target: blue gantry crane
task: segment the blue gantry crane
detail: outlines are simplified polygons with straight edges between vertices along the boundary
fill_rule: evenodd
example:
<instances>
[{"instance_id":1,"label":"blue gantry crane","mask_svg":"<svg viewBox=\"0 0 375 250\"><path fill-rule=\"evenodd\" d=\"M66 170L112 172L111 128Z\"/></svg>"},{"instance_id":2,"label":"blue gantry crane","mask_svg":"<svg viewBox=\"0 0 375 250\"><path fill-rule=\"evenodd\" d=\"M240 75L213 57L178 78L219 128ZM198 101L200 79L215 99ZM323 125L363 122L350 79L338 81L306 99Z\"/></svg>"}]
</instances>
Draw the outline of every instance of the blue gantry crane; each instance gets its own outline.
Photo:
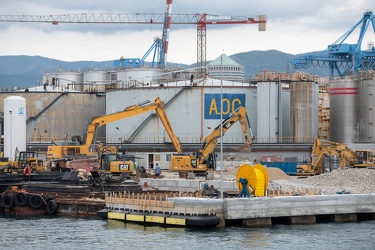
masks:
<instances>
[{"instance_id":1,"label":"blue gantry crane","mask_svg":"<svg viewBox=\"0 0 375 250\"><path fill-rule=\"evenodd\" d=\"M163 31L162 38L155 38L154 42L142 58L120 58L120 60L115 60L113 63L115 67L118 66L133 67L137 68L143 66L145 60L153 50L154 52L153 59L151 65L151 67L157 66L157 68L165 68L166 64L166 60L168 49L169 38L169 34L171 22L171 18L172 4L173 0L166 0L166 8L164 16L163 25ZM154 22L152 17L148 19L150 23Z\"/></svg>"},{"instance_id":2,"label":"blue gantry crane","mask_svg":"<svg viewBox=\"0 0 375 250\"><path fill-rule=\"evenodd\" d=\"M363 18L344 34L325 50L320 53L316 53L293 59L292 64L295 69L302 69L310 67L329 67L330 78L332 79L336 72L341 77L346 75L350 72L356 75L360 71L367 71L375 69L375 49L373 44L365 50L361 50L361 45L369 24L372 23L373 31L375 35L375 19L373 13L370 11L365 11ZM345 41L360 24L361 26L358 42L354 44L344 43Z\"/></svg>"},{"instance_id":3,"label":"blue gantry crane","mask_svg":"<svg viewBox=\"0 0 375 250\"><path fill-rule=\"evenodd\" d=\"M127 58L121 57L120 59L116 60L113 61L113 66L116 67L137 68L142 67L145 61L145 60L151 53L153 50L153 55L151 63L151 67L154 68L154 67L161 68L165 67L165 56L163 44L163 40L159 37L155 38L154 42L143 56L142 58Z\"/></svg>"}]
</instances>

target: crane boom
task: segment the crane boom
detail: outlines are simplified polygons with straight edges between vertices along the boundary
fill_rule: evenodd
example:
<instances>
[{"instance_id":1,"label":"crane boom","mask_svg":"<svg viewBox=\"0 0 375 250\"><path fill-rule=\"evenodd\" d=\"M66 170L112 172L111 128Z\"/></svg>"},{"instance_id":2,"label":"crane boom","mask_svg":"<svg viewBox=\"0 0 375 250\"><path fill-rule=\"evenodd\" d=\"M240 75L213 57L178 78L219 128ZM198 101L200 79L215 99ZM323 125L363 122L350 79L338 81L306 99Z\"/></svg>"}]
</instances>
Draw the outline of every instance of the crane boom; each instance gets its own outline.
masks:
<instances>
[{"instance_id":1,"label":"crane boom","mask_svg":"<svg viewBox=\"0 0 375 250\"><path fill-rule=\"evenodd\" d=\"M24 22L49 23L56 25L62 23L104 24L164 24L165 18L165 14L151 14L133 13L135 14L127 13L81 13L79 14L70 14L48 15L0 15L0 22ZM202 16L206 16L206 24L264 24L267 22L261 14L258 18L239 16L224 16L205 14L170 14L170 24L198 24L198 22L202 22Z\"/></svg>"},{"instance_id":2,"label":"crane boom","mask_svg":"<svg viewBox=\"0 0 375 250\"><path fill-rule=\"evenodd\" d=\"M125 13L88 13L72 14L50 15L0 15L0 22L25 22L48 23L55 25L62 23L102 24L163 24L163 33L161 43L155 42L153 46L158 49L160 49L158 67L166 67L166 57L168 50L170 24L193 24L197 25L197 67L202 73L206 65L206 25L216 25L220 24L224 25L243 24L258 24L258 31L266 31L266 24L267 20L265 15L260 15L256 17L232 16L213 15L204 13L200 14L172 14L172 0L166 0L166 10L164 14L155 14L137 13L133 14ZM137 61L136 66L141 66L142 61L136 58L130 62Z\"/></svg>"}]
</instances>

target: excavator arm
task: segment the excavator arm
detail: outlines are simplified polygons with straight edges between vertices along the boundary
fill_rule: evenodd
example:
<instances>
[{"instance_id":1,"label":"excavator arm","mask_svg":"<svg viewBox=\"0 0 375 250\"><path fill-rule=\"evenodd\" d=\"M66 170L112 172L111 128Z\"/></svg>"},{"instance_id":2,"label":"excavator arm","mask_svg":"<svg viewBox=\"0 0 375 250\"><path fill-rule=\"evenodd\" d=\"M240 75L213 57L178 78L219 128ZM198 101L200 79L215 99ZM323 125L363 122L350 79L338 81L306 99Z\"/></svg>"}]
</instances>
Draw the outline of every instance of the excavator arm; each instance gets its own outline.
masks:
<instances>
[{"instance_id":1,"label":"excavator arm","mask_svg":"<svg viewBox=\"0 0 375 250\"><path fill-rule=\"evenodd\" d=\"M149 112L158 108L163 102L158 98L148 100L139 104L130 106L121 111L102 116L97 117L92 119L88 124L86 133L84 137L84 144L88 149L92 145L96 138L96 133L100 127L109 123L113 122L130 117L138 115ZM152 103L150 102L155 101Z\"/></svg>"},{"instance_id":2,"label":"excavator arm","mask_svg":"<svg viewBox=\"0 0 375 250\"><path fill-rule=\"evenodd\" d=\"M316 174L321 174L324 172L323 167L323 162L326 155L340 156L339 155L337 152L326 149L324 149L318 154L316 160L314 156L313 155L312 161L312 165L313 169Z\"/></svg>"},{"instance_id":3,"label":"excavator arm","mask_svg":"<svg viewBox=\"0 0 375 250\"><path fill-rule=\"evenodd\" d=\"M158 113L159 118L163 124L165 129L169 136L172 142L177 153L178 153L182 154L183 152L180 140L178 138L173 131L170 123L164 108L164 103L160 101L158 106L156 109L157 115Z\"/></svg>"},{"instance_id":4,"label":"excavator arm","mask_svg":"<svg viewBox=\"0 0 375 250\"><path fill-rule=\"evenodd\" d=\"M205 138L203 145L199 152L199 162L204 163L209 155L212 153L218 142L218 138L222 136L238 121L240 122L242 131L245 139L245 143L247 146L249 151L251 150L252 142L254 138L248 118L246 110L244 107L240 106L223 121L220 125L216 127L212 133ZM248 131L250 131L250 139Z\"/></svg>"},{"instance_id":5,"label":"excavator arm","mask_svg":"<svg viewBox=\"0 0 375 250\"><path fill-rule=\"evenodd\" d=\"M95 140L98 128L108 123L114 122L123 119L134 116L149 112L155 110L164 126L175 148L178 153L182 153L181 142L174 133L170 124L169 120L165 111L164 104L158 96L157 98L145 101L137 105L133 105L126 108L122 111L103 116L97 117L91 120L88 126L85 138L85 146L90 147Z\"/></svg>"},{"instance_id":6,"label":"excavator arm","mask_svg":"<svg viewBox=\"0 0 375 250\"><path fill-rule=\"evenodd\" d=\"M109 123L134 116L146 113L155 110L162 122L169 136L175 147L177 152L182 153L181 143L174 133L169 122L168 118L164 109L164 105L160 98L158 97L153 99L145 101L136 105L129 106L122 111L94 118L89 122L84 138L80 146L49 146L48 151L47 158L51 159L54 158L60 158L65 155L70 153L66 152L68 151L73 154L78 154L95 155L99 150L114 152L113 148L109 150L103 146L96 143L97 132L100 127Z\"/></svg>"}]
</instances>

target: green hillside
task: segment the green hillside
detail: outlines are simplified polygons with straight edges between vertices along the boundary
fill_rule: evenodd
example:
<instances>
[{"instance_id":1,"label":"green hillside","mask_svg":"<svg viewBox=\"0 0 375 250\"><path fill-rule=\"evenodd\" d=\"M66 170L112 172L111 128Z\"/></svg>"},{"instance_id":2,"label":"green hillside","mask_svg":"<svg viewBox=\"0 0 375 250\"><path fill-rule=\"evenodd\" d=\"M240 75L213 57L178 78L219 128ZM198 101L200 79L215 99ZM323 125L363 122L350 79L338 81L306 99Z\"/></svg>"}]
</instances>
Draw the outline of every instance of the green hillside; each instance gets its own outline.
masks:
<instances>
[{"instance_id":1,"label":"green hillside","mask_svg":"<svg viewBox=\"0 0 375 250\"><path fill-rule=\"evenodd\" d=\"M112 61L104 61L100 62L90 61L66 62L38 56L24 56L0 56L0 88L7 89L14 87L30 87L37 86L41 84L42 77L45 72L51 72L60 70L79 70L101 68L108 68L112 66ZM245 80L255 75L261 70L273 70L277 72L287 72L291 73L295 71L290 64L290 61L294 58L302 55L295 55L289 54L275 50L270 50L266 51L252 51L235 54L230 56L233 59L245 67ZM310 68L303 71L323 76L328 76L328 69L324 68ZM188 65L178 64L185 68L192 67L195 65Z\"/></svg>"}]
</instances>

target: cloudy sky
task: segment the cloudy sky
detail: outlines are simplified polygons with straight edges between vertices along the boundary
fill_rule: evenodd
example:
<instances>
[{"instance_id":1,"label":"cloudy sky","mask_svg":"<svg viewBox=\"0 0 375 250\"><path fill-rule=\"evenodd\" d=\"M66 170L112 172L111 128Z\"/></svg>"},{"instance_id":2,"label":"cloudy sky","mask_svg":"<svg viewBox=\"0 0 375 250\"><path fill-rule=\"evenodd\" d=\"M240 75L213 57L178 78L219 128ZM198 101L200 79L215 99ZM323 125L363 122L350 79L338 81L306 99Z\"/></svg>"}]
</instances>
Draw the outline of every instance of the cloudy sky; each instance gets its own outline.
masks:
<instances>
[{"instance_id":1,"label":"cloudy sky","mask_svg":"<svg viewBox=\"0 0 375 250\"><path fill-rule=\"evenodd\" d=\"M228 55L255 50L269 50L273 49L292 54L323 50L353 26L363 17L363 13L368 10L375 11L375 0L192 0L173 0L172 14L190 14L205 13L214 15L256 17L263 14L267 16L267 32L259 32L257 24L241 25L208 25L207 30L207 60L212 60L218 57L223 52ZM0 55L37 55L67 61L93 60L100 61L117 59L121 57L142 57L153 43L155 37L162 37L162 25L118 24L65 24L53 25L45 23L32 23L0 22ZM97 0L66 0L62 1L50 0L0 0L0 15L51 15L89 13L148 13L163 14L165 10L165 0L113 0L109 1ZM171 26L167 62L191 64L196 62L196 51L197 37L195 25L176 25ZM374 29L370 26L364 41L363 48L370 42L375 42ZM357 33L350 36L347 42L355 43L358 38Z\"/></svg>"}]
</instances>

